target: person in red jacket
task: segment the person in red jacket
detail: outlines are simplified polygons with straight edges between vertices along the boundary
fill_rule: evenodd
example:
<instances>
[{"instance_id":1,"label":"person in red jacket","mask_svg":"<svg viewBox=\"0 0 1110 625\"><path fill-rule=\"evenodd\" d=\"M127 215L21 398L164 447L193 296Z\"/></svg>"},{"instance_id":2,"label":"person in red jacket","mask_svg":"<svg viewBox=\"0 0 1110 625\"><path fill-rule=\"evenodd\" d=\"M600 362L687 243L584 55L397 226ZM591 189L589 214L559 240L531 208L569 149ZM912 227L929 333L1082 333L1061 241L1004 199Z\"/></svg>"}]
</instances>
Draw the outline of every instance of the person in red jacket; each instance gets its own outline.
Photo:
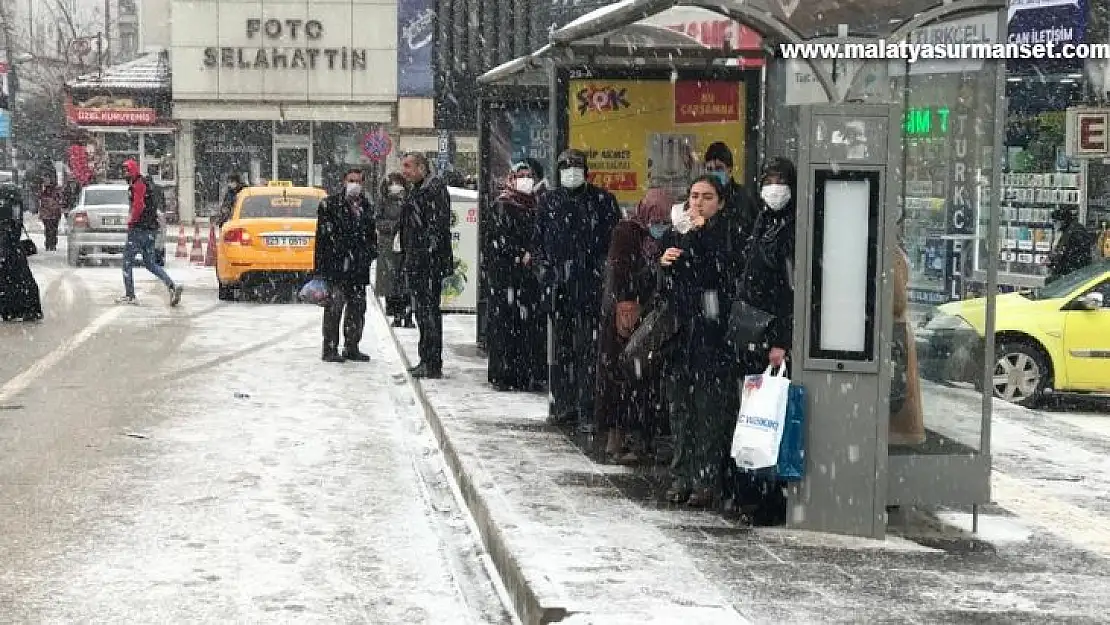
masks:
<instances>
[{"instance_id":1,"label":"person in red jacket","mask_svg":"<svg viewBox=\"0 0 1110 625\"><path fill-rule=\"evenodd\" d=\"M125 290L124 296L116 300L120 304L137 304L134 287L133 272L136 256L141 254L143 266L162 281L170 292L170 306L176 306L180 301L182 290L156 261L155 244L156 236L160 226L157 210L149 200L151 182L141 175L139 164L134 159L128 159L123 165L124 175L129 184L130 204L127 239L123 257L123 278Z\"/></svg>"}]
</instances>

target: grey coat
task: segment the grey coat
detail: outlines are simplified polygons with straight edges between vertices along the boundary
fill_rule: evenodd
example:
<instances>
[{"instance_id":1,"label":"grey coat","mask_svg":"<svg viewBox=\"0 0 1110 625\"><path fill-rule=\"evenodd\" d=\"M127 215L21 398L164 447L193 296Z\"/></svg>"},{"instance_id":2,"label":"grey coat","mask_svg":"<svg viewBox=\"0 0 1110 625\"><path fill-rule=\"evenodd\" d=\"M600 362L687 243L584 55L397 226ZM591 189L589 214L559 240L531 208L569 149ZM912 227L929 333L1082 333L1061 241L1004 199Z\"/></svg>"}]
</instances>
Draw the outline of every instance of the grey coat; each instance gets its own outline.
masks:
<instances>
[{"instance_id":1,"label":"grey coat","mask_svg":"<svg viewBox=\"0 0 1110 625\"><path fill-rule=\"evenodd\" d=\"M391 297L408 295L401 274L402 254L394 251L394 240L399 233L403 206L402 201L386 196L382 200L379 206L379 212L376 218L379 246L379 255L376 268L375 283L375 296L380 297Z\"/></svg>"}]
</instances>

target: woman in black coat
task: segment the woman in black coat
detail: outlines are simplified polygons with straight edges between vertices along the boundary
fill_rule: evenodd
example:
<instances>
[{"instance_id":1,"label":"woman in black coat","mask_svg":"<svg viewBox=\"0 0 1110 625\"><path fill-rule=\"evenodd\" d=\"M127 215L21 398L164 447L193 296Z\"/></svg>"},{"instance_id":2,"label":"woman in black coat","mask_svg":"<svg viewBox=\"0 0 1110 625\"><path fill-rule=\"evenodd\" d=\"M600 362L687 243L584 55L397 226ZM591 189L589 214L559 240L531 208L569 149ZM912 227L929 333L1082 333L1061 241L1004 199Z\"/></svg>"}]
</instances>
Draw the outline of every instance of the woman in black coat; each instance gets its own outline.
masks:
<instances>
[{"instance_id":1,"label":"woman in black coat","mask_svg":"<svg viewBox=\"0 0 1110 625\"><path fill-rule=\"evenodd\" d=\"M411 296L408 291L402 271L403 257L400 240L400 227L408 186L403 176L396 172L388 175L381 183L379 209L375 218L379 248L375 279L375 296L386 298L386 315L393 317L393 326L411 328L415 326L412 315Z\"/></svg>"},{"instance_id":2,"label":"woman in black coat","mask_svg":"<svg viewBox=\"0 0 1110 625\"><path fill-rule=\"evenodd\" d=\"M513 166L505 189L493 205L485 253L488 276L488 297L490 314L487 329L488 361L488 381L499 390L540 390L547 378L546 348L546 319L541 308L541 287L532 262L530 246L536 216L537 194L543 175L542 167L535 160L529 159Z\"/></svg>"},{"instance_id":3,"label":"woman in black coat","mask_svg":"<svg viewBox=\"0 0 1110 625\"><path fill-rule=\"evenodd\" d=\"M10 184L5 184L0 187L0 317L5 321L17 320L28 321L37 321L43 319L43 314L39 288L32 273L24 250L20 242L23 231L23 209L22 198L18 188Z\"/></svg>"}]
</instances>

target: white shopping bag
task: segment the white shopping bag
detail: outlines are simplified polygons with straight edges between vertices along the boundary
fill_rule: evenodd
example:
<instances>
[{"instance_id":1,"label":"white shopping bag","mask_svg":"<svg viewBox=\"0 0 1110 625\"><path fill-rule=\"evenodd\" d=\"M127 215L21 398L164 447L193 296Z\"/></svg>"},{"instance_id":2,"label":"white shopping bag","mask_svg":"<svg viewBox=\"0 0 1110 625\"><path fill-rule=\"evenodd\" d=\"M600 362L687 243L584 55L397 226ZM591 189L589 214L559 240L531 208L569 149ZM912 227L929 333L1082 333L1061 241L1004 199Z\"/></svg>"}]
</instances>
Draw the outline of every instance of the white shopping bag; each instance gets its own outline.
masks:
<instances>
[{"instance_id":1,"label":"white shopping bag","mask_svg":"<svg viewBox=\"0 0 1110 625\"><path fill-rule=\"evenodd\" d=\"M751 375L746 377L743 384L742 403L732 443L731 455L739 468L751 470L772 467L777 464L786 418L790 385L790 380L785 375L785 364L775 374L770 366L762 375Z\"/></svg>"}]
</instances>

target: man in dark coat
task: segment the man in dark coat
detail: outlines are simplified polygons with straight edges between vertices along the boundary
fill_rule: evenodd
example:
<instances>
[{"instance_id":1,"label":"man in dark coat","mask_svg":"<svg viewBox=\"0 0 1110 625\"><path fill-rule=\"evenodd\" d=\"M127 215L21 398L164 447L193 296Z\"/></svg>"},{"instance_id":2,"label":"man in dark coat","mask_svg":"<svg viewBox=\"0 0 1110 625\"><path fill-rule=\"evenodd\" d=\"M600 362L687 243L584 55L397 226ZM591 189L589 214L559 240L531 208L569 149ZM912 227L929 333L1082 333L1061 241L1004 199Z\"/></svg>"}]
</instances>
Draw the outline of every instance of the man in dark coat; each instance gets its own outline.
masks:
<instances>
[{"instance_id":1,"label":"man in dark coat","mask_svg":"<svg viewBox=\"0 0 1110 625\"><path fill-rule=\"evenodd\" d=\"M404 271L414 302L416 320L420 334L418 349L420 362L409 371L413 376L419 378L442 378L442 341L443 337L441 303L442 281L454 272L451 226L452 212L449 190L441 178L432 175L426 157L420 153L409 153L402 161L402 174L411 187L403 212L401 230Z\"/></svg>"},{"instance_id":2,"label":"man in dark coat","mask_svg":"<svg viewBox=\"0 0 1110 625\"><path fill-rule=\"evenodd\" d=\"M236 173L228 174L227 181L227 188L218 213L216 225L217 228L221 227L231 218L238 195L243 188L243 184L240 175Z\"/></svg>"},{"instance_id":3,"label":"man in dark coat","mask_svg":"<svg viewBox=\"0 0 1110 625\"><path fill-rule=\"evenodd\" d=\"M587 157L582 151L570 149L563 152L558 158L555 178L559 185L544 195L536 218L535 261L542 271L546 303L550 318L549 345L554 346L550 357L549 384L552 398L549 410L549 424L556 425L578 422L580 431L593 431L594 402L598 351L597 329L600 322L604 270L612 233L622 215L616 199L609 191L588 183Z\"/></svg>"},{"instance_id":4,"label":"man in dark coat","mask_svg":"<svg viewBox=\"0 0 1110 625\"><path fill-rule=\"evenodd\" d=\"M1089 265L1093 260L1095 245L1095 238L1079 220L1077 209L1064 207L1056 209L1052 215L1056 231L1061 234L1049 257L1049 275L1046 284Z\"/></svg>"},{"instance_id":5,"label":"man in dark coat","mask_svg":"<svg viewBox=\"0 0 1110 625\"><path fill-rule=\"evenodd\" d=\"M753 230L760 208L746 188L734 179L734 159L731 149L723 142L715 142L708 147L704 156L704 166L707 173L716 177L725 189L722 217L727 224L730 232L727 243L731 254L731 271L738 276L743 270L746 261L743 257L743 249Z\"/></svg>"},{"instance_id":6,"label":"man in dark coat","mask_svg":"<svg viewBox=\"0 0 1110 625\"><path fill-rule=\"evenodd\" d=\"M315 248L315 276L328 281L329 301L323 316L323 344L322 359L327 362L342 362L346 360L365 362L371 358L357 349L363 334L367 304L366 288L370 281L370 268L377 254L377 236L372 208L362 189L363 175L360 169L352 168L344 175L344 188L321 202L318 212ZM343 321L344 348L341 354L339 348L341 317Z\"/></svg>"}]
</instances>

